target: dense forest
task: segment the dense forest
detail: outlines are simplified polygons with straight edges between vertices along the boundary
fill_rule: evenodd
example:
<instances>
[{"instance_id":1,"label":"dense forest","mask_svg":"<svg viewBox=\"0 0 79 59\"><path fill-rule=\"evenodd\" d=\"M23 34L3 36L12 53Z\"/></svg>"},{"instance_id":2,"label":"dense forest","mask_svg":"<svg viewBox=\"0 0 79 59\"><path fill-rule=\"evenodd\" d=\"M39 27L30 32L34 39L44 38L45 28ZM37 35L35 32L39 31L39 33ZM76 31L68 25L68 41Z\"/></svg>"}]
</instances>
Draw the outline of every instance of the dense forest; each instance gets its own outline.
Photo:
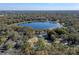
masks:
<instances>
[{"instance_id":1,"label":"dense forest","mask_svg":"<svg viewBox=\"0 0 79 59\"><path fill-rule=\"evenodd\" d=\"M79 53L79 11L60 11L62 12L58 11L59 12L53 11L44 11L46 12L40 11L35 12L31 11L32 12L28 11L30 12L26 11L0 11L0 54L3 55L8 55L6 54L13 55L78 55ZM46 21L48 19L50 21L56 21L63 25L63 27L58 29L46 30L47 35L46 39L45 37L37 37L36 31L29 27L26 27L16 26L16 24L21 22L36 21ZM42 31L41 29L40 31Z\"/></svg>"}]
</instances>

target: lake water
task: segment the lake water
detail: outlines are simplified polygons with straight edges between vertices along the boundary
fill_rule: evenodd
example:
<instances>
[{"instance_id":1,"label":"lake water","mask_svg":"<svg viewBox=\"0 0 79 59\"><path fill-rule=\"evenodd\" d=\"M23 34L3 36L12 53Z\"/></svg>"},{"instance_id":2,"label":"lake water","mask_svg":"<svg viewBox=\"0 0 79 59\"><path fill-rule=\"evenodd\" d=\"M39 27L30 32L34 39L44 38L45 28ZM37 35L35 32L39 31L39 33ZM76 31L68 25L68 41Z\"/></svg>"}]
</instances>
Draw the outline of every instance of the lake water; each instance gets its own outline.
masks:
<instances>
[{"instance_id":1,"label":"lake water","mask_svg":"<svg viewBox=\"0 0 79 59\"><path fill-rule=\"evenodd\" d=\"M59 23L55 22L32 22L30 23L19 23L18 26L29 27L31 27L33 29L52 29L61 28L62 27Z\"/></svg>"}]
</instances>

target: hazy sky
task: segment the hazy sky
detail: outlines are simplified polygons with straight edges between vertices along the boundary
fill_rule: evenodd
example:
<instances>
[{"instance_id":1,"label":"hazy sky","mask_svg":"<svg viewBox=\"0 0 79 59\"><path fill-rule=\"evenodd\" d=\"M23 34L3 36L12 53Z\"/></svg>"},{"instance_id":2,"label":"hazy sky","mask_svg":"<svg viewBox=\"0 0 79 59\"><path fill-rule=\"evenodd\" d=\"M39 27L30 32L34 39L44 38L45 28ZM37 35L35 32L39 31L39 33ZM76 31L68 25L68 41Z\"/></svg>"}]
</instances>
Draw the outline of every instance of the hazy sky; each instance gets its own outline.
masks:
<instances>
[{"instance_id":1,"label":"hazy sky","mask_svg":"<svg viewBox=\"0 0 79 59\"><path fill-rule=\"evenodd\" d=\"M79 3L0 3L0 10L79 10Z\"/></svg>"}]
</instances>

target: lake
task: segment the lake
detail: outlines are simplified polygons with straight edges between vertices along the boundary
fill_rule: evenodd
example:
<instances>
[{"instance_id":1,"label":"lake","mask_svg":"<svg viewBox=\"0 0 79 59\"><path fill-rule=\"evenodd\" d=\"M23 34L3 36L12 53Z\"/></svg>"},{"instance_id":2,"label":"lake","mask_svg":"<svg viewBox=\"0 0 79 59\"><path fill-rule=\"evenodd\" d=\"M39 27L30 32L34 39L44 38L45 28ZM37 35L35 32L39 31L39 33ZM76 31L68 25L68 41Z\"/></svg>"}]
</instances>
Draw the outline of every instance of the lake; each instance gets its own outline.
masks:
<instances>
[{"instance_id":1,"label":"lake","mask_svg":"<svg viewBox=\"0 0 79 59\"><path fill-rule=\"evenodd\" d=\"M36 29L40 30L39 29L43 30L48 29L52 29L61 28L63 26L59 24L61 23L53 22L47 21L49 22L33 22L29 23L25 22L26 23L20 23L16 25L26 27L31 27L33 29L38 30Z\"/></svg>"}]
</instances>

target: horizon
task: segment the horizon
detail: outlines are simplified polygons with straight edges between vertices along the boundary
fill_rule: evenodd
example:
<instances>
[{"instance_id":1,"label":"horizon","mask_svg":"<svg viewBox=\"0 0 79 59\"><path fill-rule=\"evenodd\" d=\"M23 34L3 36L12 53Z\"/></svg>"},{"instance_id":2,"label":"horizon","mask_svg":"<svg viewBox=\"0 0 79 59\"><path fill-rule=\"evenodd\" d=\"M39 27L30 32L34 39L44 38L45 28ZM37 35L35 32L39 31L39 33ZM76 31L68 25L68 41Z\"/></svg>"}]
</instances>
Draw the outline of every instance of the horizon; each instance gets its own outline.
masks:
<instances>
[{"instance_id":1,"label":"horizon","mask_svg":"<svg viewBox=\"0 0 79 59\"><path fill-rule=\"evenodd\" d=\"M0 11L12 10L16 11L17 10L22 11L20 10L31 11L42 11L40 10L44 11L42 10L49 11L59 11L60 9L60 11L64 10L68 11L66 10L73 10L71 11L75 10L79 10L79 3L0 3Z\"/></svg>"}]
</instances>

